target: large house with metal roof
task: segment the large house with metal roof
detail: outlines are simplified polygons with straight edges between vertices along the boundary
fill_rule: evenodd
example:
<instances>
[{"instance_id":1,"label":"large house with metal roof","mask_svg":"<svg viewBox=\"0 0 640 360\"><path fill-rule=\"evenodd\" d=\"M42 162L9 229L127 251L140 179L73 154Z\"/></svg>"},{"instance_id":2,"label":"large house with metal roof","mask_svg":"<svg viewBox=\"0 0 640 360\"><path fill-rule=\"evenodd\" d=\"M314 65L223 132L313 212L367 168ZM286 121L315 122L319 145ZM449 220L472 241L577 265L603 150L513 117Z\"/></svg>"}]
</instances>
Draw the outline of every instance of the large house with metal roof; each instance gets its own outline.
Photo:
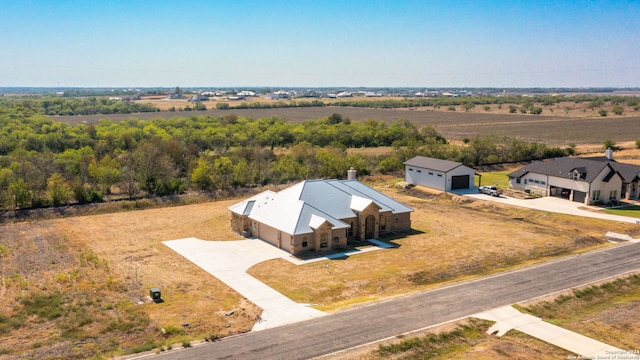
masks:
<instances>
[{"instance_id":1,"label":"large house with metal roof","mask_svg":"<svg viewBox=\"0 0 640 360\"><path fill-rule=\"evenodd\" d=\"M475 170L462 164L462 163L439 159L420 156L416 156L404 162L405 168L405 181L411 184L424 186L444 191L452 191L452 190L473 188L474 184Z\"/></svg>"},{"instance_id":2,"label":"large house with metal roof","mask_svg":"<svg viewBox=\"0 0 640 360\"><path fill-rule=\"evenodd\" d=\"M396 231L410 230L411 226L410 216L412 209L373 189L355 180L306 180L278 192L266 191L228 207L231 212L231 225L233 230L245 236L251 236L261 239L293 254L309 251L319 251L345 247L349 238L362 240L378 238L380 234Z\"/></svg>"},{"instance_id":3,"label":"large house with metal roof","mask_svg":"<svg viewBox=\"0 0 640 360\"><path fill-rule=\"evenodd\" d=\"M587 204L616 202L622 199L638 199L640 195L640 165L619 163L613 159L613 152L608 148L604 157L582 158L565 157L544 161L535 161L524 167L509 174L509 187L546 196L556 196Z\"/></svg>"}]
</instances>

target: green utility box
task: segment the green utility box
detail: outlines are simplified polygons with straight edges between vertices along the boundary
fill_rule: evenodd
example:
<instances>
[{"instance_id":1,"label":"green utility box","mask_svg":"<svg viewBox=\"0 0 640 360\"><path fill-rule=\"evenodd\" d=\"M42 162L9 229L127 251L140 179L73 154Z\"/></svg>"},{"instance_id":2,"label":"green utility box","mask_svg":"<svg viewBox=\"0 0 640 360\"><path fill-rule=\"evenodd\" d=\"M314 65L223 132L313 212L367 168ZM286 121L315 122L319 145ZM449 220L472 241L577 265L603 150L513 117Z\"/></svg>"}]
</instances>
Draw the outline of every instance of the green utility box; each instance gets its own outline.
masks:
<instances>
[{"instance_id":1,"label":"green utility box","mask_svg":"<svg viewBox=\"0 0 640 360\"><path fill-rule=\"evenodd\" d=\"M158 288L151 288L150 290L149 297L150 297L152 301L157 302L155 303L163 302L163 300L161 294L161 290Z\"/></svg>"}]
</instances>

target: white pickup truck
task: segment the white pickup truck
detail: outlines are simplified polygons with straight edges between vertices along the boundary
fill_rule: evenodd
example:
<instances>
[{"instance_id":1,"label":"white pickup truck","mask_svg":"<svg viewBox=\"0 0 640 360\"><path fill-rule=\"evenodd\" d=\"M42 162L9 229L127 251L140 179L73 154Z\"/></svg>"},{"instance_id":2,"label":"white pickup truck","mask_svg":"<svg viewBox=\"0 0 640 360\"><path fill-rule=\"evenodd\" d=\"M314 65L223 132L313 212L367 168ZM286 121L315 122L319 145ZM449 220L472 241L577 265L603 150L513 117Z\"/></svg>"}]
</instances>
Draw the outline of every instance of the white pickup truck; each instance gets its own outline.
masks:
<instances>
[{"instance_id":1,"label":"white pickup truck","mask_svg":"<svg viewBox=\"0 0 640 360\"><path fill-rule=\"evenodd\" d=\"M485 194L498 197L499 195L499 190L495 187L497 186L482 186L480 187L479 188L479 192Z\"/></svg>"}]
</instances>

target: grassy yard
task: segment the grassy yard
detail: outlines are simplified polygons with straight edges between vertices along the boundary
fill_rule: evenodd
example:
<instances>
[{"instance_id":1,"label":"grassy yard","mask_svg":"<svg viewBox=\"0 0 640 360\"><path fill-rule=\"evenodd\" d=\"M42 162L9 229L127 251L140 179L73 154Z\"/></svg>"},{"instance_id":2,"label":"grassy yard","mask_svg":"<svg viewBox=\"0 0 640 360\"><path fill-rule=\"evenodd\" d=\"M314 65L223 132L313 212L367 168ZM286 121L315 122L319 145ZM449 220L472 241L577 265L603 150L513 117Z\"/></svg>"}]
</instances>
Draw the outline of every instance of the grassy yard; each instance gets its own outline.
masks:
<instances>
[{"instance_id":1,"label":"grassy yard","mask_svg":"<svg viewBox=\"0 0 640 360\"><path fill-rule=\"evenodd\" d=\"M634 206L628 206L611 209L604 209L605 212L612 214L624 216L640 218L640 206Z\"/></svg>"},{"instance_id":2,"label":"grassy yard","mask_svg":"<svg viewBox=\"0 0 640 360\"><path fill-rule=\"evenodd\" d=\"M481 172L481 180L480 177L476 176L474 185L477 187L479 186L479 181L482 182L482 186L494 185L499 188L508 188L508 174L514 170L509 170L507 171L485 172Z\"/></svg>"}]
</instances>

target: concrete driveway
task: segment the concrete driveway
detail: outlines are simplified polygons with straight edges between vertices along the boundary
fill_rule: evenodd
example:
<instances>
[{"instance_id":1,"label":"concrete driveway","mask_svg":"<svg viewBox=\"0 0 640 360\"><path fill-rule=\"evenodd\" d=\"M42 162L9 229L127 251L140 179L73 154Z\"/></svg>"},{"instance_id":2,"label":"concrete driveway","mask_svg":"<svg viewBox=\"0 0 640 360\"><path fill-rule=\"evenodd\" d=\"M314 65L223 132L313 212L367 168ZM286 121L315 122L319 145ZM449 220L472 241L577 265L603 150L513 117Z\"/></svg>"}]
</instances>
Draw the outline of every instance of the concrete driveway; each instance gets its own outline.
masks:
<instances>
[{"instance_id":1,"label":"concrete driveway","mask_svg":"<svg viewBox=\"0 0 640 360\"><path fill-rule=\"evenodd\" d=\"M574 332L565 329L543 321L539 318L531 315L521 313L511 306L506 306L478 314L474 314L475 317L496 322L486 333L492 334L496 332L497 336L501 336L512 329L518 330L524 333L541 340L572 352L580 356L585 359L619 359L640 360L640 356L637 356L635 353L620 349Z\"/></svg>"},{"instance_id":2,"label":"concrete driveway","mask_svg":"<svg viewBox=\"0 0 640 360\"><path fill-rule=\"evenodd\" d=\"M456 194L462 195L477 199L496 202L516 206L544 211L567 214L586 217L603 219L606 220L623 222L640 224L640 219L604 213L597 207L591 207L577 202L573 202L565 199L554 197L544 197L533 199L519 199L502 196L496 197L478 193L477 188L453 192Z\"/></svg>"},{"instance_id":3,"label":"concrete driveway","mask_svg":"<svg viewBox=\"0 0 640 360\"><path fill-rule=\"evenodd\" d=\"M306 304L296 303L285 296L246 273L249 268L258 263L277 258L290 258L291 255L260 240L220 241L206 241L194 238L178 239L164 242L164 244L212 275L219 279L263 310L261 318L253 327L253 331L262 330L306 320L326 315L325 313L310 307Z\"/></svg>"},{"instance_id":4,"label":"concrete driveway","mask_svg":"<svg viewBox=\"0 0 640 360\"><path fill-rule=\"evenodd\" d=\"M323 316L327 314L312 308L307 304L297 303L263 283L249 275L246 271L251 267L258 263L273 259L281 258L297 265L317 261L325 261L334 257L341 258L389 247L388 244L375 240L369 240L372 246L337 254L305 260L301 260L284 251L257 239L250 239L235 241L207 241L194 238L186 238L162 242L167 246L226 284L263 310L260 320L253 326L253 331L263 330Z\"/></svg>"}]
</instances>

